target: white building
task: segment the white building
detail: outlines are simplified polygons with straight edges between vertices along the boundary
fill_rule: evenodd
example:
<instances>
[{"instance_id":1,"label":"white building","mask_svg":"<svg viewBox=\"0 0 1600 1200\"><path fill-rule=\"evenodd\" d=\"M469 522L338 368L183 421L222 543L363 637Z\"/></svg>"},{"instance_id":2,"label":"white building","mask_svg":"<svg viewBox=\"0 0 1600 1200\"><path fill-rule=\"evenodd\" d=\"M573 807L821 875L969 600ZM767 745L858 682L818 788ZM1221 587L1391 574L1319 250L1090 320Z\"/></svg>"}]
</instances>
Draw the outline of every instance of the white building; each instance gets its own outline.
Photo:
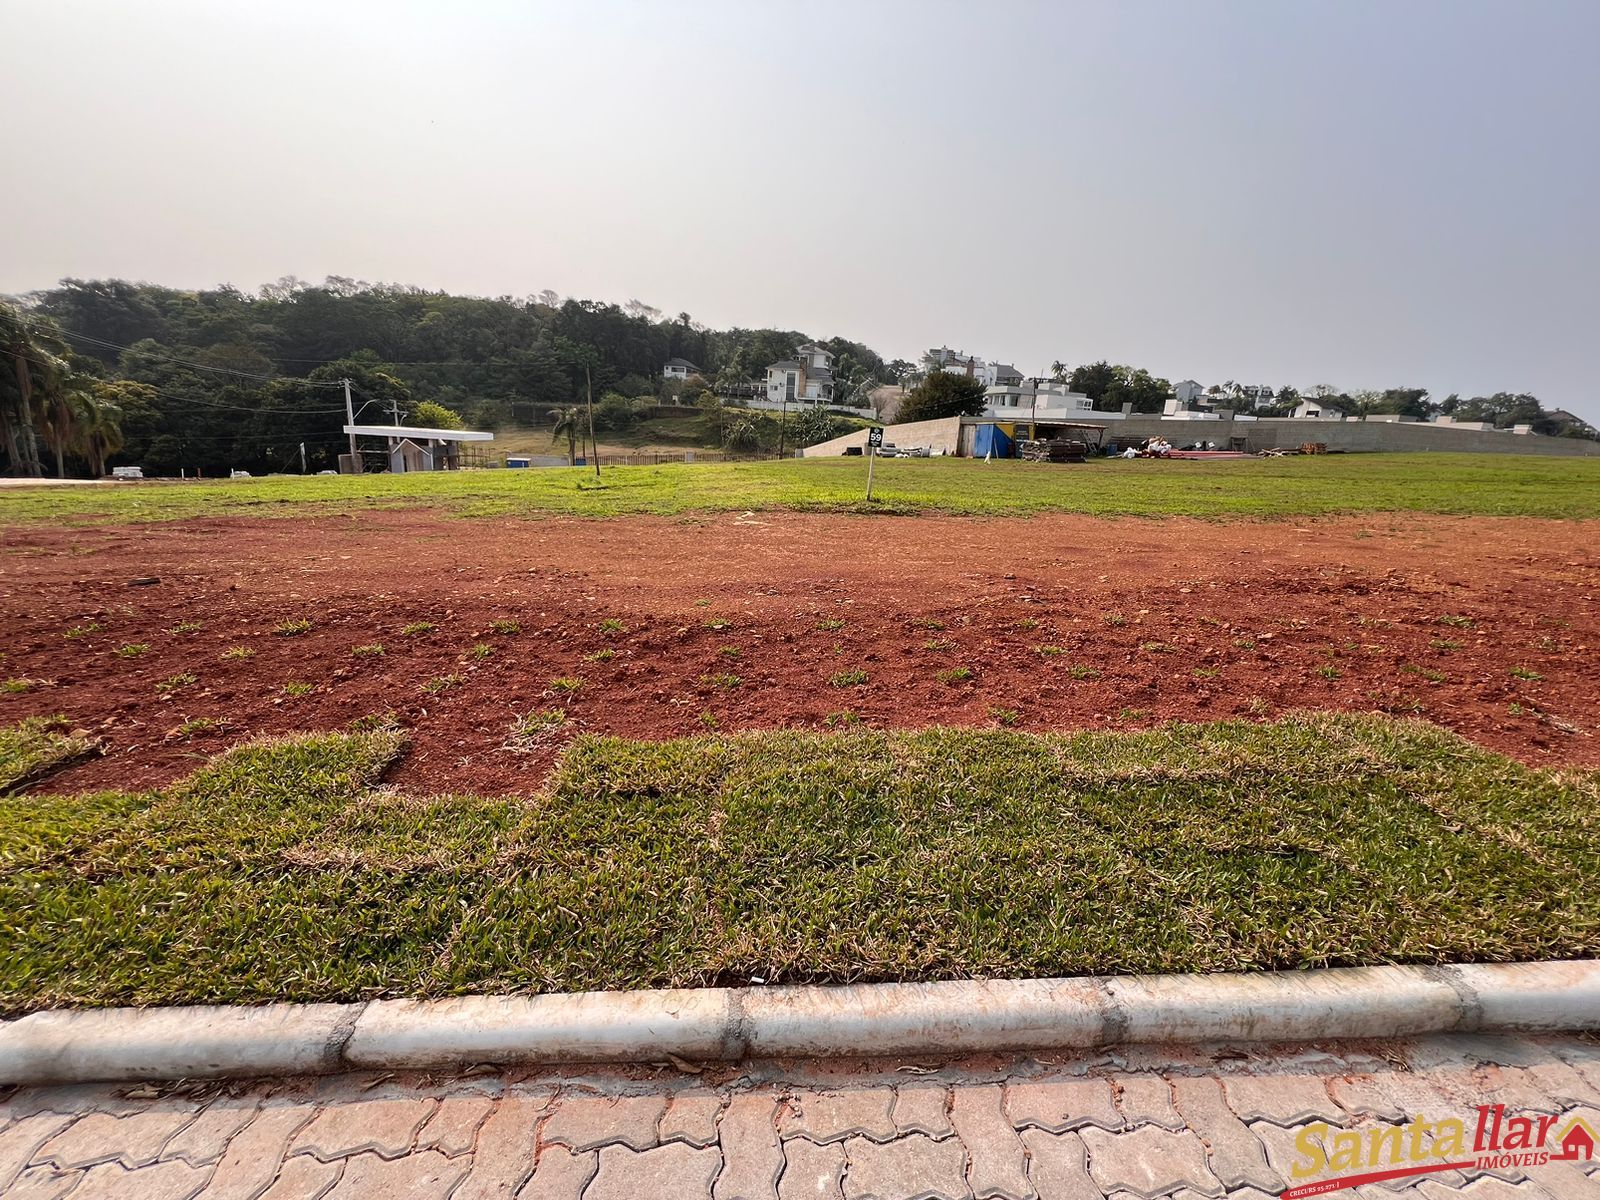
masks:
<instances>
[{"instance_id":1,"label":"white building","mask_svg":"<svg viewBox=\"0 0 1600 1200\"><path fill-rule=\"evenodd\" d=\"M685 380L691 375L699 374L700 370L696 365L686 359L678 358L672 358L665 363L663 369L663 377L668 379Z\"/></svg>"},{"instance_id":2,"label":"white building","mask_svg":"<svg viewBox=\"0 0 1600 1200\"><path fill-rule=\"evenodd\" d=\"M921 366L923 375L939 370L957 374L965 374L982 382L986 388L998 386L1020 385L1023 381L1022 375L1013 365L986 361L982 358L943 346L936 350L929 350L922 355Z\"/></svg>"},{"instance_id":3,"label":"white building","mask_svg":"<svg viewBox=\"0 0 1600 1200\"><path fill-rule=\"evenodd\" d=\"M996 385L986 389L984 416L1007 421L1035 421L1042 422L1079 419L1083 414L1094 412L1093 401L1087 395L1070 391L1066 385L1045 381L1028 380L1015 384ZM1100 412L1095 414L1098 419L1121 419L1122 413Z\"/></svg>"},{"instance_id":4,"label":"white building","mask_svg":"<svg viewBox=\"0 0 1600 1200\"><path fill-rule=\"evenodd\" d=\"M1297 419L1343 420L1346 414L1338 405L1312 398L1304 398L1298 404L1291 415Z\"/></svg>"},{"instance_id":5,"label":"white building","mask_svg":"<svg viewBox=\"0 0 1600 1200\"><path fill-rule=\"evenodd\" d=\"M796 348L796 358L770 364L767 369L766 393L768 401L790 403L829 403L833 401L834 381L831 372L833 354L817 344L807 344Z\"/></svg>"}]
</instances>

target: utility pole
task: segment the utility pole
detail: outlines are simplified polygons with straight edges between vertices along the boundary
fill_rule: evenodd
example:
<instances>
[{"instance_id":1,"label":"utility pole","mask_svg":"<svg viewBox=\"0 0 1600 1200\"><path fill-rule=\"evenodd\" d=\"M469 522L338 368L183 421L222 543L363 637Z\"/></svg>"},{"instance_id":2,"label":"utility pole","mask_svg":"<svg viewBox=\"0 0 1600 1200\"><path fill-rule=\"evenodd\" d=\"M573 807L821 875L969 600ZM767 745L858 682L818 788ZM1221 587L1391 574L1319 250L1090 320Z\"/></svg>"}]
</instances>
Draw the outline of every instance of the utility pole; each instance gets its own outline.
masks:
<instances>
[{"instance_id":1,"label":"utility pole","mask_svg":"<svg viewBox=\"0 0 1600 1200\"><path fill-rule=\"evenodd\" d=\"M597 444L595 440L592 382L590 367L586 362L585 369L587 409L589 436L591 451L594 461L594 467L597 482L600 478L600 467Z\"/></svg>"},{"instance_id":2,"label":"utility pole","mask_svg":"<svg viewBox=\"0 0 1600 1200\"><path fill-rule=\"evenodd\" d=\"M789 388L786 380L784 388L780 419L778 457L781 461L784 457L787 410L787 402L789 394ZM870 497L870 484L869 486L869 499Z\"/></svg>"},{"instance_id":3,"label":"utility pole","mask_svg":"<svg viewBox=\"0 0 1600 1200\"><path fill-rule=\"evenodd\" d=\"M352 473L362 473L363 467L357 444L357 435L352 431L349 435L349 453L351 461ZM351 392L351 381L347 378L342 380L347 414L347 424L354 429L354 413Z\"/></svg>"}]
</instances>

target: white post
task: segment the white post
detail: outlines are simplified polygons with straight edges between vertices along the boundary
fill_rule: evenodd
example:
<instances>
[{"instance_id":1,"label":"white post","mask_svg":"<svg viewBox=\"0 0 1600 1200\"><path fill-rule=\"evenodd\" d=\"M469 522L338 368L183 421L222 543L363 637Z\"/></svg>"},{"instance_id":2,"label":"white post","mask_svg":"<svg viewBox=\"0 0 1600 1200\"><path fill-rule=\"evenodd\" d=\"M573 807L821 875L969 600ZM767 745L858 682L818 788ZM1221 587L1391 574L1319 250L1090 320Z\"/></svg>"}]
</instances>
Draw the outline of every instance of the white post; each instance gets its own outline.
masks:
<instances>
[{"instance_id":1,"label":"white post","mask_svg":"<svg viewBox=\"0 0 1600 1200\"><path fill-rule=\"evenodd\" d=\"M873 469L876 456L876 448L869 443L867 448L869 465L866 492L866 500L870 502L872 497Z\"/></svg>"}]
</instances>

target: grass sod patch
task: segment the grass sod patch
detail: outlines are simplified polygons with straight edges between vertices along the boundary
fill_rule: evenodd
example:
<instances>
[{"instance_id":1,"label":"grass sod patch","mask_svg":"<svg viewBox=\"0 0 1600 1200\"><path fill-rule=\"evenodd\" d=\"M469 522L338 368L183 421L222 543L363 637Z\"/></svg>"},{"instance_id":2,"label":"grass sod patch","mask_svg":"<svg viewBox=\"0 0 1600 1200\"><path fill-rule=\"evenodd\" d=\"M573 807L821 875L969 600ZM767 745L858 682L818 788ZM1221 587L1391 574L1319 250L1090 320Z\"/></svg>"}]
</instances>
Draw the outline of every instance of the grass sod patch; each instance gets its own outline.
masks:
<instances>
[{"instance_id":1,"label":"grass sod patch","mask_svg":"<svg viewBox=\"0 0 1600 1200\"><path fill-rule=\"evenodd\" d=\"M1060 510L1094 515L1262 517L1402 511L1579 519L1600 519L1600 459L1524 455L1431 453L1340 455L1200 462L1098 460L1075 467L1006 461L983 464L952 458L882 460L876 464L874 503L864 501L865 468L859 457L605 468L599 487L585 470L475 471L142 484L135 488L48 488L11 490L7 496L5 522L122 523L220 515L309 516L404 507L433 507L465 516L568 515L592 517L774 509L907 513L937 511L971 515L1019 515Z\"/></svg>"},{"instance_id":2,"label":"grass sod patch","mask_svg":"<svg viewBox=\"0 0 1600 1200\"><path fill-rule=\"evenodd\" d=\"M547 791L533 798L405 797L373 786L403 742L394 730L258 742L220 756L178 787L144 796L22 796L7 801L0 874L0 1004L9 1013L47 1005L342 1000L373 996L734 983L754 974L787 982L1025 976L1591 956L1600 951L1600 900L1588 884L1600 867L1600 773L1531 771L1425 723L1319 714L1266 724L1173 725L1145 732L1034 736L1005 730L714 735L655 743L583 736L568 748Z\"/></svg>"},{"instance_id":3,"label":"grass sod patch","mask_svg":"<svg viewBox=\"0 0 1600 1200\"><path fill-rule=\"evenodd\" d=\"M33 717L12 726L0 726L0 796L94 752L95 744L89 739L72 736L58 718Z\"/></svg>"}]
</instances>

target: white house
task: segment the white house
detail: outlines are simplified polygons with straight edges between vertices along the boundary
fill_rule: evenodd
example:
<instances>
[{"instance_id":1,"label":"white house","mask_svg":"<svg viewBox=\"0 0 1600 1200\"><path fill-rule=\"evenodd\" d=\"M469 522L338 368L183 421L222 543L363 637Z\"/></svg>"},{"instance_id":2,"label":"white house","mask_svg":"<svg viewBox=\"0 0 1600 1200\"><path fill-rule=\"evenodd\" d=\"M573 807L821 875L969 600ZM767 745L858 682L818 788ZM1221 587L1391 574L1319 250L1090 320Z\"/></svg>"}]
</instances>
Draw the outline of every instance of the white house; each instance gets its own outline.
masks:
<instances>
[{"instance_id":1,"label":"white house","mask_svg":"<svg viewBox=\"0 0 1600 1200\"><path fill-rule=\"evenodd\" d=\"M1021 374L1013 365L988 362L980 357L950 350L946 345L936 350L929 350L922 355L921 366L924 375L939 370L957 374L965 374L982 382L986 388L1002 385L1014 385L1023 383Z\"/></svg>"},{"instance_id":2,"label":"white house","mask_svg":"<svg viewBox=\"0 0 1600 1200\"><path fill-rule=\"evenodd\" d=\"M672 358L665 363L663 369L663 377L668 379L685 380L691 375L700 374L700 369L690 361L680 358Z\"/></svg>"},{"instance_id":3,"label":"white house","mask_svg":"<svg viewBox=\"0 0 1600 1200\"><path fill-rule=\"evenodd\" d=\"M1070 391L1066 385L1051 382L1030 380L1015 384L997 385L986 388L984 416L1007 421L1045 421L1076 420L1084 414L1094 412L1092 400L1087 395ZM1099 412L1096 416L1102 419L1121 419L1122 413Z\"/></svg>"},{"instance_id":4,"label":"white house","mask_svg":"<svg viewBox=\"0 0 1600 1200\"><path fill-rule=\"evenodd\" d=\"M792 403L800 402L832 403L834 391L834 380L830 370L834 355L820 345L806 344L796 348L796 358L770 364L767 369L766 395L769 401Z\"/></svg>"},{"instance_id":5,"label":"white house","mask_svg":"<svg viewBox=\"0 0 1600 1200\"><path fill-rule=\"evenodd\" d=\"M1291 415L1297 419L1343 420L1346 414L1338 405L1312 398L1304 398L1298 404Z\"/></svg>"},{"instance_id":6,"label":"white house","mask_svg":"<svg viewBox=\"0 0 1600 1200\"><path fill-rule=\"evenodd\" d=\"M1175 385L1174 392L1175 397L1183 406L1190 406L1198 402L1203 402L1205 397L1205 389L1198 382L1191 379L1186 379Z\"/></svg>"}]
</instances>

